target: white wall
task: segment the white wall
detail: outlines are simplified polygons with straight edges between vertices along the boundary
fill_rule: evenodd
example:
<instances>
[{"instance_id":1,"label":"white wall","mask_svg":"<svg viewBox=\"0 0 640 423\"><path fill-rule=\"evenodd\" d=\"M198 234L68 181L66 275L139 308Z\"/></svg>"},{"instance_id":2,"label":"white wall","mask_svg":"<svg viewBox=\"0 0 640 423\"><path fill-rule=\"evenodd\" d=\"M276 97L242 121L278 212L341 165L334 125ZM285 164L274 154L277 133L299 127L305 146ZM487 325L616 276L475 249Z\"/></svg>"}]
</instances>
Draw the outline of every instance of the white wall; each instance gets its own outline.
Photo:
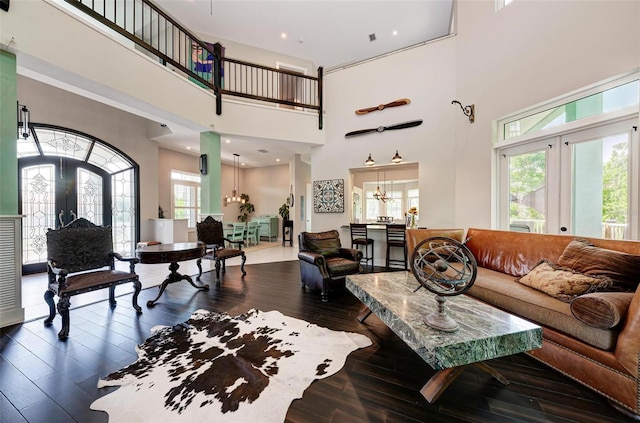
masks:
<instances>
[{"instance_id":1,"label":"white wall","mask_svg":"<svg viewBox=\"0 0 640 423\"><path fill-rule=\"evenodd\" d=\"M470 125L460 110L456 111L454 122L456 149L455 221L457 226L472 227L490 227L492 223L492 122L504 116L591 84L632 70L640 66L640 1L538 1L516 0L495 14L493 0L457 1L456 72L456 99L465 104L476 103L476 122Z\"/></svg>"},{"instance_id":2,"label":"white wall","mask_svg":"<svg viewBox=\"0 0 640 423\"><path fill-rule=\"evenodd\" d=\"M455 97L455 39L452 37L356 66L333 72L325 76L325 94L329 120L326 127L326 146L315 148L312 154L312 180L345 179L345 212L340 214L330 213L313 213L312 226L314 231L333 229L350 223L351 209L349 179L349 169L364 166L364 162L370 152L377 165L388 165L397 149L405 161L417 162L419 166L420 194L420 223L430 227L443 227L454 225L455 151L455 135L452 130L452 120L458 117L450 103ZM390 125L423 118L422 126L346 138L345 133L356 130ZM401 98L409 98L412 104L356 116L355 110L389 102Z\"/></svg>"}]
</instances>

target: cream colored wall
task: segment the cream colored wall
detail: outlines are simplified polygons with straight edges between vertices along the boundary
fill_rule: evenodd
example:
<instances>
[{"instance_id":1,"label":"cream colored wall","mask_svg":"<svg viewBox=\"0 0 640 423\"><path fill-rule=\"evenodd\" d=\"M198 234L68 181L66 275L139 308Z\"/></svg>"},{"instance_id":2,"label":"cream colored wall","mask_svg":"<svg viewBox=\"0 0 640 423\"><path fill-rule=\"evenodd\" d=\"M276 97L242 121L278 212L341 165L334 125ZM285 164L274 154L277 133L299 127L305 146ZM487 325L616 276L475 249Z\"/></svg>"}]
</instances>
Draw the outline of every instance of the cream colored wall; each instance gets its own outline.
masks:
<instances>
[{"instance_id":1,"label":"cream colored wall","mask_svg":"<svg viewBox=\"0 0 640 423\"><path fill-rule=\"evenodd\" d=\"M172 195L172 190L171 171L176 170L199 175L199 157L193 155L180 153L176 151L160 148L158 150L158 164L157 168L158 188L158 200L159 204L163 209L165 213L165 218L173 218Z\"/></svg>"},{"instance_id":2,"label":"cream colored wall","mask_svg":"<svg viewBox=\"0 0 640 423\"><path fill-rule=\"evenodd\" d=\"M640 67L640 1L538 1L516 0L495 14L493 0L457 2L457 22L458 34L455 39L456 59L456 99L465 104L476 103L476 122L470 125L459 109L455 112L454 126L456 150L454 168L456 177L454 194L456 226L469 227L488 227L492 226L492 138L492 122L504 116L591 84Z\"/></svg>"},{"instance_id":3,"label":"cream colored wall","mask_svg":"<svg viewBox=\"0 0 640 423\"><path fill-rule=\"evenodd\" d=\"M148 219L157 217L158 197L158 147L156 142L149 140L147 133L148 121L144 119L88 99L31 79L18 76L18 94L20 103L29 106L32 123L49 124L73 129L93 136L121 150L139 165L140 183L140 211L141 239L150 239L152 231L148 223Z\"/></svg>"},{"instance_id":4,"label":"cream colored wall","mask_svg":"<svg viewBox=\"0 0 640 423\"><path fill-rule=\"evenodd\" d=\"M263 214L278 214L278 210L281 204L285 201L289 191L288 169L287 165L279 165L259 168L241 168L239 172L240 181L239 194L246 193L249 197L250 201L255 207L255 211L251 214L250 219ZM231 194L233 187L233 166L222 164L222 189L223 197ZM227 206L222 205L223 221L237 221L240 214L239 209L239 204L231 204Z\"/></svg>"},{"instance_id":5,"label":"cream colored wall","mask_svg":"<svg viewBox=\"0 0 640 423\"><path fill-rule=\"evenodd\" d=\"M250 194L251 201L255 206L255 211L252 217L256 217L263 214L278 215L279 208L286 200L289 194L289 173L288 164L273 166L259 168L245 169L245 184L243 190Z\"/></svg>"}]
</instances>

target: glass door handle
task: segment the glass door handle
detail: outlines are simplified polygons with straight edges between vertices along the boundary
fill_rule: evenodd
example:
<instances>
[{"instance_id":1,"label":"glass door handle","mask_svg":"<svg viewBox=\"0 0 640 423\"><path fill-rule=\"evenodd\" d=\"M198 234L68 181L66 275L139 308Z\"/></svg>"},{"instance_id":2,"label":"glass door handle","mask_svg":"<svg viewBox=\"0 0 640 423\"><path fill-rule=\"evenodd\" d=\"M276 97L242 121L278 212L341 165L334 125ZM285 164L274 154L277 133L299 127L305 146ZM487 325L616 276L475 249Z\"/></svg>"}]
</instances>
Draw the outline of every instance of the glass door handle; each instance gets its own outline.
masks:
<instances>
[{"instance_id":1,"label":"glass door handle","mask_svg":"<svg viewBox=\"0 0 640 423\"><path fill-rule=\"evenodd\" d=\"M63 217L64 213L63 209L62 211L61 209L58 217L60 223L60 227L63 227L64 225Z\"/></svg>"},{"instance_id":2,"label":"glass door handle","mask_svg":"<svg viewBox=\"0 0 640 423\"><path fill-rule=\"evenodd\" d=\"M77 215L76 214L73 210L69 210L70 215L72 216L73 220L77 219Z\"/></svg>"}]
</instances>

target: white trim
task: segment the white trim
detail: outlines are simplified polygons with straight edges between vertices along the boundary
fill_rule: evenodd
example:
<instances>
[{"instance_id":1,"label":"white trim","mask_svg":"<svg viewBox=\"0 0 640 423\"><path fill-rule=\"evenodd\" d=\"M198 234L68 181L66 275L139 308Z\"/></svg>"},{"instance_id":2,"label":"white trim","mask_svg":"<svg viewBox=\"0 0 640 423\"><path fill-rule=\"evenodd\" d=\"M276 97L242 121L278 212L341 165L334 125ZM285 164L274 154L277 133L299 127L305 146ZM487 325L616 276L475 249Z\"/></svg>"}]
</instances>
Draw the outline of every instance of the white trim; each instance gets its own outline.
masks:
<instances>
[{"instance_id":1,"label":"white trim","mask_svg":"<svg viewBox=\"0 0 640 423\"><path fill-rule=\"evenodd\" d=\"M545 111L580 99L592 95L600 93L615 87L627 84L636 80L640 80L640 70L636 68L629 72L609 78L604 80L559 96L504 116L494 121L494 130L495 138L493 138L494 144L502 146L508 143L504 139L504 127L507 123ZM509 143L528 138L526 134L509 140ZM638 106L632 107L618 111L616 112L632 110L638 113ZM548 129L552 134L554 130L563 129L565 125ZM537 131L535 137L541 138L545 136L537 135L543 131ZM605 115L601 114L592 118L600 118ZM584 123L588 118L578 120ZM570 125L579 121L575 121L565 124ZM583 125L576 125L580 127Z\"/></svg>"}]
</instances>

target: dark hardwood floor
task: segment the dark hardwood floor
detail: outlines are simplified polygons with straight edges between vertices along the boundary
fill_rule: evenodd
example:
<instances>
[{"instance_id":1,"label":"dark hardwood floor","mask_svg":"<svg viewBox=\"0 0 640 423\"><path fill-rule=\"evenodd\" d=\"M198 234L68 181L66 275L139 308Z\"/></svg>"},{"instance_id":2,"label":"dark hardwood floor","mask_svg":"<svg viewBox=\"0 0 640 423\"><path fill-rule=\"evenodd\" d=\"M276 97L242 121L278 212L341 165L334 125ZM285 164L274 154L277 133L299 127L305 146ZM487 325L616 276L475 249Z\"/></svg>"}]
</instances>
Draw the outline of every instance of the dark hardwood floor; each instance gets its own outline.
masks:
<instances>
[{"instance_id":1,"label":"dark hardwood floor","mask_svg":"<svg viewBox=\"0 0 640 423\"><path fill-rule=\"evenodd\" d=\"M346 289L335 289L328 303L321 303L319 294L301 290L298 261L248 265L246 277L242 281L239 266L229 267L222 284L217 286L214 281L215 272L206 273L202 279L211 285L210 291L198 291L185 282L170 285L153 309L146 308L146 301L155 297L158 288L144 289L138 298L144 313L137 317L131 305L131 294L119 297L117 307L111 311L106 301L71 310L70 338L64 343L56 339L61 323L58 315L52 327L44 327L41 319L2 329L0 341L0 422L108 422L107 414L88 409L91 402L116 388L96 388L98 379L136 360L135 345L144 341L155 325L173 325L187 320L193 311L200 308L237 314L256 308L266 311L276 309L287 315L333 329L363 333L373 341L372 346L351 353L343 369L334 376L312 383L302 398L291 403L286 422L582 422L622 422L633 421L612 408L605 399L524 354L491 360L490 364L511 381L505 386L471 366L449 387L435 404L429 404L418 392L434 371L425 363L373 314L361 325L355 320L362 305Z\"/></svg>"}]
</instances>

